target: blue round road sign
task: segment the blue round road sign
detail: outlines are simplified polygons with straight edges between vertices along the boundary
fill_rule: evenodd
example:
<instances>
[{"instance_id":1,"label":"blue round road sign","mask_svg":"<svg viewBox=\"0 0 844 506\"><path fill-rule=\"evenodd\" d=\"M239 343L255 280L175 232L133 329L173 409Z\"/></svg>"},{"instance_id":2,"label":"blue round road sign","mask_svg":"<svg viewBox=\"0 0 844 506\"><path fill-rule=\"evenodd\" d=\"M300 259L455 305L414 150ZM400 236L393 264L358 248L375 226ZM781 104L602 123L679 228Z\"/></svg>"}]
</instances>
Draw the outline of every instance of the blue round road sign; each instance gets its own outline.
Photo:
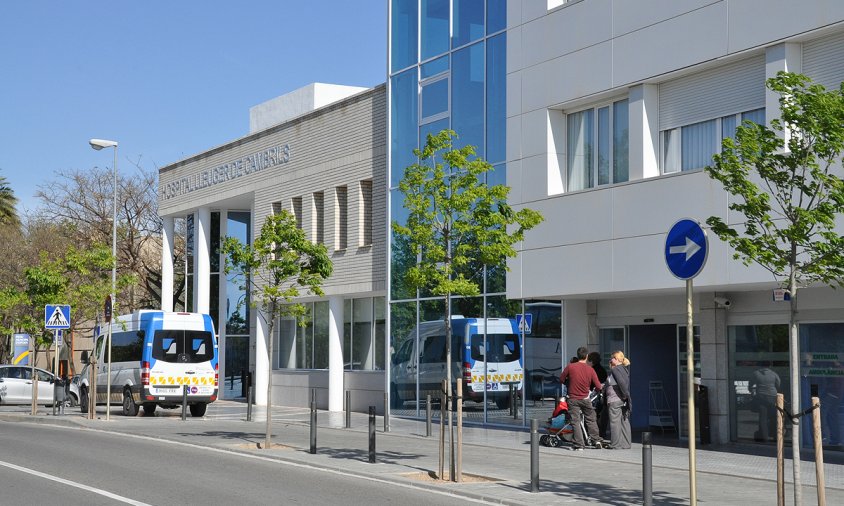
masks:
<instances>
[{"instance_id":1,"label":"blue round road sign","mask_svg":"<svg viewBox=\"0 0 844 506\"><path fill-rule=\"evenodd\" d=\"M665 261L670 271L677 278L685 280L693 278L699 274L705 264L708 254L708 240L705 232L697 221L689 219L681 219L671 228L667 235L665 245Z\"/></svg>"}]
</instances>

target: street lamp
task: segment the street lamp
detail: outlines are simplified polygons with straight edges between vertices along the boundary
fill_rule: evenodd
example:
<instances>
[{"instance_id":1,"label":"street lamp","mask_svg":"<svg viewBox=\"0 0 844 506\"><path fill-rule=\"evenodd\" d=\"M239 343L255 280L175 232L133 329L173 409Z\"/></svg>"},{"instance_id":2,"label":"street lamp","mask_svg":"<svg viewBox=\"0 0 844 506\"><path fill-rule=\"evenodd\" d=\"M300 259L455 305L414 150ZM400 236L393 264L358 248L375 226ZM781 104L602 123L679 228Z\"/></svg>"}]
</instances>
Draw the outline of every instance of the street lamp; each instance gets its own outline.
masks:
<instances>
[{"instance_id":1,"label":"street lamp","mask_svg":"<svg viewBox=\"0 0 844 506\"><path fill-rule=\"evenodd\" d=\"M118 145L117 141L98 139L92 139L88 142L92 148L99 151L104 148L114 147L113 175L113 188L112 253L114 260L112 271L111 301L113 305L116 297L116 273L117 261L116 238L117 200L118 196L117 179L117 151ZM107 341L107 351L108 364L107 368L106 415L106 420L110 420L111 378L111 360L112 340L113 312L112 317L109 323L109 327Z\"/></svg>"}]
</instances>

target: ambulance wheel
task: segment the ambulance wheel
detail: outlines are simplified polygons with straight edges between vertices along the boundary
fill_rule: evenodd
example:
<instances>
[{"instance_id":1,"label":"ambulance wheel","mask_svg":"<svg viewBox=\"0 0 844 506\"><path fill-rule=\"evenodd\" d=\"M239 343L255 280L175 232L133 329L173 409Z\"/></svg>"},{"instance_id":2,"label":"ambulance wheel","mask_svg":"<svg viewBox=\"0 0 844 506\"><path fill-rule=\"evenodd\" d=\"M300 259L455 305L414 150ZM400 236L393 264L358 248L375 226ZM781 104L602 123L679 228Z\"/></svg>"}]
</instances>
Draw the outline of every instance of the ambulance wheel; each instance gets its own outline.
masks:
<instances>
[{"instance_id":1,"label":"ambulance wheel","mask_svg":"<svg viewBox=\"0 0 844 506\"><path fill-rule=\"evenodd\" d=\"M143 405L144 415L147 416L154 416L157 406L157 404L153 403L144 403Z\"/></svg>"},{"instance_id":2,"label":"ambulance wheel","mask_svg":"<svg viewBox=\"0 0 844 506\"><path fill-rule=\"evenodd\" d=\"M190 412L193 417L202 417L206 414L207 404L205 403L194 404L190 405Z\"/></svg>"},{"instance_id":3,"label":"ambulance wheel","mask_svg":"<svg viewBox=\"0 0 844 506\"><path fill-rule=\"evenodd\" d=\"M138 412L138 406L134 401L131 394L130 390L128 388L123 391L123 397L122 412L124 416L131 417L137 416Z\"/></svg>"},{"instance_id":4,"label":"ambulance wheel","mask_svg":"<svg viewBox=\"0 0 844 506\"><path fill-rule=\"evenodd\" d=\"M80 411L83 413L88 413L89 407L89 396L87 387L82 387L80 390L80 396L79 403Z\"/></svg>"},{"instance_id":5,"label":"ambulance wheel","mask_svg":"<svg viewBox=\"0 0 844 506\"><path fill-rule=\"evenodd\" d=\"M546 434L540 437L539 441L540 445L548 447L551 446L550 440L550 436Z\"/></svg>"}]
</instances>

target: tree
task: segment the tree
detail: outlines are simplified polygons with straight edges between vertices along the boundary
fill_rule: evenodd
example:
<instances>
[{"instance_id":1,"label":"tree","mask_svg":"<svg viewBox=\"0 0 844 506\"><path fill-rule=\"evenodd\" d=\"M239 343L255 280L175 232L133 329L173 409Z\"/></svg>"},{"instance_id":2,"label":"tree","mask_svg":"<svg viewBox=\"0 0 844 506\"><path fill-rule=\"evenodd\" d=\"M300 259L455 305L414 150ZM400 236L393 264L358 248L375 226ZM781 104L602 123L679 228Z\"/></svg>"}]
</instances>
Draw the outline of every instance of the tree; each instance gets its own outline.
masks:
<instances>
[{"instance_id":1,"label":"tree","mask_svg":"<svg viewBox=\"0 0 844 506\"><path fill-rule=\"evenodd\" d=\"M452 397L452 350L451 295L470 296L479 295L482 278L476 275L478 266L506 266L506 258L517 255L514 245L524 239L524 233L539 224L543 218L538 212L525 208L515 211L506 201L510 188L503 185L487 186L482 176L493 168L488 162L476 157L474 145L454 149L451 139L457 136L453 130L444 130L435 135L428 135L425 148L413 150L419 161L406 168L398 188L404 196L404 206L408 211L407 223L392 222L392 227L397 243L405 243L418 262L405 270L404 281L413 288L426 290L445 298L446 362L447 397ZM449 406L448 425L452 424L452 410Z\"/></svg>"},{"instance_id":2,"label":"tree","mask_svg":"<svg viewBox=\"0 0 844 506\"><path fill-rule=\"evenodd\" d=\"M14 227L19 227L20 223L18 215L15 207L18 201L4 176L0 176L0 225L10 225Z\"/></svg>"},{"instance_id":3,"label":"tree","mask_svg":"<svg viewBox=\"0 0 844 506\"><path fill-rule=\"evenodd\" d=\"M161 246L160 237L162 222L157 213L157 193L156 172L143 170L139 164L133 162L138 171L130 176L118 174L117 231L118 273L133 273L138 282L126 285L122 293L118 293L116 298L127 313L137 309L160 307L161 265ZM91 245L95 243L111 244L114 189L113 173L109 168L95 168L88 170L57 171L57 180L40 186L36 195L44 204L39 213L39 219L67 224L75 228L76 245Z\"/></svg>"},{"instance_id":4,"label":"tree","mask_svg":"<svg viewBox=\"0 0 844 506\"><path fill-rule=\"evenodd\" d=\"M235 238L226 236L220 252L226 257L226 273L236 272L246 285L242 288L249 292L252 306L259 309L258 316L264 319L267 329L268 372L272 374L273 337L276 320L282 317L294 317L300 325L306 324L307 308L302 304L293 301L298 297L309 294L323 296L322 284L332 273L333 267L325 246L309 242L304 231L297 227L295 217L285 209L278 214L268 216L252 245L245 245ZM272 383L271 377L267 386L267 418L265 448L271 449L271 433Z\"/></svg>"},{"instance_id":5,"label":"tree","mask_svg":"<svg viewBox=\"0 0 844 506\"><path fill-rule=\"evenodd\" d=\"M767 87L780 95L781 118L770 121L770 128L746 122L737 129L735 139L724 139L721 153L714 156L712 166L705 169L707 173L722 184L726 191L734 197L728 208L744 215L745 222L729 225L716 215L706 220L718 237L734 249L734 257L748 265L755 263L767 270L788 289L790 296L789 340L791 368L791 413L801 412L799 376L800 359L796 316L798 289L817 283L840 287L844 278L844 238L835 231L836 219L844 210L844 182L833 170L839 170L844 148L844 83L836 90L827 91L804 75L780 72L767 81ZM792 418L792 442L795 504L801 504L799 418Z\"/></svg>"}]
</instances>

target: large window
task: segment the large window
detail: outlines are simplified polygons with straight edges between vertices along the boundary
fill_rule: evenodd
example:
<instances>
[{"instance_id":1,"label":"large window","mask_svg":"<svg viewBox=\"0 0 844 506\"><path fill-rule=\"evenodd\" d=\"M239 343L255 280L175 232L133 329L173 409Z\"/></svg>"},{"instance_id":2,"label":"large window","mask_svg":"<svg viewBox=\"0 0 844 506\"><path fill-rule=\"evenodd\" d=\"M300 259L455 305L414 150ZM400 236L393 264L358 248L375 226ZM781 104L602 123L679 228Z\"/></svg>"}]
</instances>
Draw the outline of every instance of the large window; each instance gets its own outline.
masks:
<instances>
[{"instance_id":1,"label":"large window","mask_svg":"<svg viewBox=\"0 0 844 506\"><path fill-rule=\"evenodd\" d=\"M391 0L391 41L390 45L391 63L391 70L396 72L417 62L418 9L417 0Z\"/></svg>"},{"instance_id":2,"label":"large window","mask_svg":"<svg viewBox=\"0 0 844 506\"><path fill-rule=\"evenodd\" d=\"M598 186L628 181L628 100L621 100L609 104L567 114L567 164L568 168L567 183L567 191L575 191Z\"/></svg>"},{"instance_id":3,"label":"large window","mask_svg":"<svg viewBox=\"0 0 844 506\"><path fill-rule=\"evenodd\" d=\"M758 124L765 124L765 110L762 108L695 123L663 131L661 137L663 173L698 170L710 165L715 154L720 151L722 140L727 137L734 138L737 125L744 121L748 121Z\"/></svg>"},{"instance_id":4,"label":"large window","mask_svg":"<svg viewBox=\"0 0 844 506\"><path fill-rule=\"evenodd\" d=\"M422 0L421 5L421 58L423 61L434 56L447 52L449 47L449 0Z\"/></svg>"},{"instance_id":5,"label":"large window","mask_svg":"<svg viewBox=\"0 0 844 506\"><path fill-rule=\"evenodd\" d=\"M348 299L344 301L344 369L349 370L384 370L384 327L385 323L384 298L377 297L375 298L366 298Z\"/></svg>"}]
</instances>

